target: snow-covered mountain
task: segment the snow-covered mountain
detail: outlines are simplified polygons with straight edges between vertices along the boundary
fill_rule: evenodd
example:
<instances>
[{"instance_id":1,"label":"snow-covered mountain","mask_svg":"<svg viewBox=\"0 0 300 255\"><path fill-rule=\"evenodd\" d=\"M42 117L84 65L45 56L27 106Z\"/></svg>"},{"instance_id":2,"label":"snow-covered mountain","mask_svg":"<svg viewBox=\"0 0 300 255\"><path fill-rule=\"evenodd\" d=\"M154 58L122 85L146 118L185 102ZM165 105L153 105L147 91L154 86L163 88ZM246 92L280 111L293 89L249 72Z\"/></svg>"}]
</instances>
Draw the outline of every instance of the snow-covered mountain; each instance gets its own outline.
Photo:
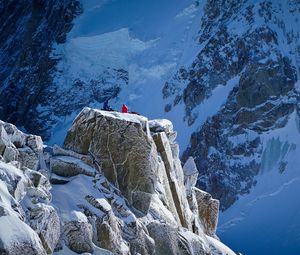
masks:
<instances>
[{"instance_id":1,"label":"snow-covered mountain","mask_svg":"<svg viewBox=\"0 0 300 255\"><path fill-rule=\"evenodd\" d=\"M65 1L54 0L50 1L28 0L21 1L15 0L5 0L0 2L0 101L0 119L6 120L34 133L47 137L47 131L54 123L51 115L57 115L58 109L54 110L51 106L57 97L57 84L53 84L51 74L58 60L54 58L50 57L53 43L64 43L66 40L66 33L70 31L72 27L72 21L81 11L79 2L75 0ZM47 105L49 112L40 112L41 105Z\"/></svg>"},{"instance_id":2,"label":"snow-covered mountain","mask_svg":"<svg viewBox=\"0 0 300 255\"><path fill-rule=\"evenodd\" d=\"M0 118L13 122L23 129L43 135L50 144L61 143L74 117L84 106L101 107L103 101L109 99L112 106L118 110L124 101L133 110L153 118L167 118L172 120L177 131L183 162L193 155L200 173L198 186L210 192L213 196L221 201L220 236L235 248L247 254L282 254L287 250L291 255L300 253L300 245L298 233L299 207L295 201L299 174L299 114L300 32L299 28L300 2L296 0L267 1L263 0L207 0L203 1L177 0L154 1L88 0L59 2L60 1L44 1L5 1L0 4L0 23L0 55L1 71Z\"/></svg>"}]
</instances>

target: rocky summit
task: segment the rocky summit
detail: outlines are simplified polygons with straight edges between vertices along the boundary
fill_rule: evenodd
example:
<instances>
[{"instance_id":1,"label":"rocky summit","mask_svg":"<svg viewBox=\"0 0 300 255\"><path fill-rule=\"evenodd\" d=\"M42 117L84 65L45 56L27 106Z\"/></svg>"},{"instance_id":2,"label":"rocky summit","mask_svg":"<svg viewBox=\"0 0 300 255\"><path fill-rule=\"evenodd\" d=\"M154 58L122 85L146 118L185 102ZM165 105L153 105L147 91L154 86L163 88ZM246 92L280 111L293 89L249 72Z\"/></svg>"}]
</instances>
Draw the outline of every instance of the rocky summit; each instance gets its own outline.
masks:
<instances>
[{"instance_id":1,"label":"rocky summit","mask_svg":"<svg viewBox=\"0 0 300 255\"><path fill-rule=\"evenodd\" d=\"M66 136L63 148L57 145L46 147L39 136L25 134L10 123L0 122L0 240L0 254L14 255L29 254L120 254L124 255L135 254L147 255L190 254L223 254L231 255L236 254L218 240L216 233L216 227L218 219L219 201L214 199L207 193L194 187L198 174L193 158L189 158L188 162L182 167L179 157L179 147L175 141L176 135L172 123L166 120L158 120L150 121L141 115L104 111L88 108L84 108L75 119Z\"/></svg>"}]
</instances>

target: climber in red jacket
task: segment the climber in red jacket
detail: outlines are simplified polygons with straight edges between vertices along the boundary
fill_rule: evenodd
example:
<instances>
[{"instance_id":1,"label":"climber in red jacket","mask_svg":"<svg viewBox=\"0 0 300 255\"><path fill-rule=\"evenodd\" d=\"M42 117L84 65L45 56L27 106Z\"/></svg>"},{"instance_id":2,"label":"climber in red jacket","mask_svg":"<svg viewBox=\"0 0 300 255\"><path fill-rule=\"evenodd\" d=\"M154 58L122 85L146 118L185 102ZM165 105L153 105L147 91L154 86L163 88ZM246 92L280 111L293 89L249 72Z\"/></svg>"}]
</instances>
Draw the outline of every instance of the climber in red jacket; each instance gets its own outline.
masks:
<instances>
[{"instance_id":1,"label":"climber in red jacket","mask_svg":"<svg viewBox=\"0 0 300 255\"><path fill-rule=\"evenodd\" d=\"M123 103L122 109L122 113L128 113L128 107L124 104Z\"/></svg>"}]
</instances>

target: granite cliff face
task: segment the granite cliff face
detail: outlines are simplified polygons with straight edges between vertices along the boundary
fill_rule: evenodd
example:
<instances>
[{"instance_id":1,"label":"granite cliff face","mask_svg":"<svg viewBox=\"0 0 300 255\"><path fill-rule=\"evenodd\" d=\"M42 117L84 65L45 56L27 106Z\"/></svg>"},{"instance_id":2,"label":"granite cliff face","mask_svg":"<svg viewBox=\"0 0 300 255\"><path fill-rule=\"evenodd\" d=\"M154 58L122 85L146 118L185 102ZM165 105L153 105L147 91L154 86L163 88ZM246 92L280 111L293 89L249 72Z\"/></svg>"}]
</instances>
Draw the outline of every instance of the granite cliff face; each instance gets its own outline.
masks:
<instances>
[{"instance_id":1,"label":"granite cliff face","mask_svg":"<svg viewBox=\"0 0 300 255\"><path fill-rule=\"evenodd\" d=\"M27 135L18 130L14 125L0 122L0 192L0 251L4 254L45 254L64 254L68 252L95 254L208 254L236 254L219 241L215 233L218 217L219 202L211 198L209 194L194 187L198 172L192 157L182 169L179 157L178 146L175 141L176 135L171 122L164 120L149 121L144 117L136 115L101 111L85 107L76 118L66 137L63 148L56 145L52 148L43 146L40 136Z\"/></svg>"}]
</instances>

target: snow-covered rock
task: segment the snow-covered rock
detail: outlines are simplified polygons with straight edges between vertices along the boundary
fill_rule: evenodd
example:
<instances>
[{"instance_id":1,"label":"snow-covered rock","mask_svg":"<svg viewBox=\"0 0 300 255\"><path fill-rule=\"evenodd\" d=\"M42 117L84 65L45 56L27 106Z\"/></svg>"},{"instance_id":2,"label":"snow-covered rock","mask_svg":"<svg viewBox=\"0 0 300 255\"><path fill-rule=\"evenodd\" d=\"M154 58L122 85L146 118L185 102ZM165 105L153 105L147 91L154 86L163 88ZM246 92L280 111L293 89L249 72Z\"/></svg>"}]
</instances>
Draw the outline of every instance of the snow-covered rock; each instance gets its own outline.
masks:
<instances>
[{"instance_id":1,"label":"snow-covered rock","mask_svg":"<svg viewBox=\"0 0 300 255\"><path fill-rule=\"evenodd\" d=\"M52 149L52 152L54 156L68 156L79 159L85 163L89 165L94 166L94 162L92 157L89 155L85 155L77 153L76 152L64 149L58 145L56 144L55 144Z\"/></svg>"},{"instance_id":2,"label":"snow-covered rock","mask_svg":"<svg viewBox=\"0 0 300 255\"><path fill-rule=\"evenodd\" d=\"M157 147L157 151L158 151L163 161L167 175L172 197L167 200L174 203L176 210L174 213L178 215L181 225L189 229L192 229L191 220L191 212L188 203L184 186L183 179L183 172L180 163L173 156L169 140L164 132L160 132L153 135L153 138Z\"/></svg>"},{"instance_id":3,"label":"snow-covered rock","mask_svg":"<svg viewBox=\"0 0 300 255\"><path fill-rule=\"evenodd\" d=\"M193 192L195 193L196 201L197 199L198 210L200 221L201 221L204 228L204 232L208 235L211 236L215 236L218 222L219 206L219 201L215 199L212 198L210 194L206 192L194 187L192 191Z\"/></svg>"},{"instance_id":4,"label":"snow-covered rock","mask_svg":"<svg viewBox=\"0 0 300 255\"><path fill-rule=\"evenodd\" d=\"M26 141L26 135L21 131L16 128L17 127L9 123L2 123L8 135L10 140L17 148L22 147L25 145ZM1 122L0 124L1 126Z\"/></svg>"},{"instance_id":5,"label":"snow-covered rock","mask_svg":"<svg viewBox=\"0 0 300 255\"><path fill-rule=\"evenodd\" d=\"M50 185L48 178L41 173L34 170L39 170L40 162L39 156L43 148L43 144L40 137L25 134L17 129L14 125L1 122L0 127L3 133L3 127L7 134L5 137L5 150L0 153L4 155L0 163L0 180L1 184L0 193L1 222L0 235L0 250L6 254L52 254L60 237L60 220L56 211L50 204L52 196L49 191Z\"/></svg>"},{"instance_id":6,"label":"snow-covered rock","mask_svg":"<svg viewBox=\"0 0 300 255\"><path fill-rule=\"evenodd\" d=\"M76 158L68 156L55 156L50 159L50 169L54 174L65 177L69 177L81 174L89 175L90 176L94 176L95 174L95 169Z\"/></svg>"},{"instance_id":7,"label":"snow-covered rock","mask_svg":"<svg viewBox=\"0 0 300 255\"><path fill-rule=\"evenodd\" d=\"M178 155L178 149L173 138L169 138L167 134L172 129L150 129L147 118L137 115L101 111L85 107L74 121L65 140L65 148L55 147L45 149L40 137L17 132L14 125L5 125L11 129L5 137L3 158L0 162L0 251L6 254L41 254L88 253L93 255L110 253L123 255L138 254L144 255L165 254L225 254L234 254L229 248L221 249L210 240L209 236L216 238L214 229L218 212L211 199L202 198L196 191L192 205L186 192L184 173ZM9 148L14 148L19 154L14 158L8 158L4 152ZM12 143L13 133L20 134L25 143Z\"/></svg>"},{"instance_id":8,"label":"snow-covered rock","mask_svg":"<svg viewBox=\"0 0 300 255\"><path fill-rule=\"evenodd\" d=\"M79 212L74 213L74 215L78 214L82 214L78 217L74 217L74 220L68 222L64 222L63 229L63 235L66 245L73 251L77 253L92 253L94 249L92 239L93 235L92 226L88 221L85 215Z\"/></svg>"},{"instance_id":9,"label":"snow-covered rock","mask_svg":"<svg viewBox=\"0 0 300 255\"><path fill-rule=\"evenodd\" d=\"M31 148L34 152L39 153L43 151L43 142L40 136L32 135L28 135L26 138L26 145Z\"/></svg>"},{"instance_id":10,"label":"snow-covered rock","mask_svg":"<svg viewBox=\"0 0 300 255\"><path fill-rule=\"evenodd\" d=\"M184 181L187 193L190 194L192 191L192 187L196 186L198 175L199 173L193 157L189 157L188 159L183 166L184 176Z\"/></svg>"},{"instance_id":11,"label":"snow-covered rock","mask_svg":"<svg viewBox=\"0 0 300 255\"><path fill-rule=\"evenodd\" d=\"M195 235L191 232L185 231L179 231L172 226L163 223L157 222L151 222L147 227L149 231L150 235L155 241L155 249L158 254L181 254L179 255L188 254L200 254L198 255L210 254L210 249L203 236Z\"/></svg>"},{"instance_id":12,"label":"snow-covered rock","mask_svg":"<svg viewBox=\"0 0 300 255\"><path fill-rule=\"evenodd\" d=\"M171 143L175 141L177 134L176 130L175 132L174 129L173 124L170 120L164 119L157 119L153 120L150 120L149 123L149 127L151 132L155 133L160 132L164 132L167 136Z\"/></svg>"},{"instance_id":13,"label":"snow-covered rock","mask_svg":"<svg viewBox=\"0 0 300 255\"><path fill-rule=\"evenodd\" d=\"M158 167L157 158L155 154L155 146L153 141L147 133L147 128L146 119L137 115L124 114L100 111L84 108L75 120L65 139L65 147L82 154L92 154L101 164L101 168L106 178L118 188L130 203L146 213L150 200L146 205L146 199L142 209L138 204L137 200L141 194L152 194L155 189L155 173Z\"/></svg>"},{"instance_id":14,"label":"snow-covered rock","mask_svg":"<svg viewBox=\"0 0 300 255\"><path fill-rule=\"evenodd\" d=\"M117 98L110 103L117 107L125 101L134 110L152 117L163 116L172 120L177 130L181 130L179 136L181 148L186 149L192 132L189 149L184 153L183 162L192 155L200 171L198 185L221 200L221 210L227 209L254 189L260 178L258 174L272 168L282 173L287 170L294 171L297 167L293 160L286 160L292 149L274 159L278 151L277 137L267 143L264 136L284 127L293 112L299 113L299 20L299 2L294 0L272 1L260 0L256 1L216 0L195 1L167 0L154 4L150 1L133 1L124 8L123 1L81 1L84 12L76 21L74 28L66 41L66 33L71 30L74 17L78 15L81 7L76 0L38 2L10 0L0 4L0 20L2 35L0 39L1 67L0 118L16 123L24 129L49 137L51 129L56 140L61 141L73 118L84 105L100 105L106 99ZM19 132L13 142L16 148L25 142ZM14 160L13 149L8 149L8 160ZM285 140L281 138L282 147L286 148ZM106 18L117 14L119 19Z\"/></svg>"},{"instance_id":15,"label":"snow-covered rock","mask_svg":"<svg viewBox=\"0 0 300 255\"><path fill-rule=\"evenodd\" d=\"M151 137L148 119L134 114L126 114L101 111L89 108L84 108L74 121L65 140L65 149L55 149L66 156L53 156L50 160L54 160L58 157L67 159L80 167L86 157L93 157L94 168L101 169L93 175L86 175L82 172L71 176L63 176L69 180L67 184L61 185L54 185L52 192L54 199L53 203L59 210L64 222L77 222L72 218L66 217L69 210L75 207L83 213L85 222L89 222L93 230L92 239L95 245L119 254L133 254L137 252L141 254L162 254L162 241L160 235L150 226L156 222L164 222L167 232L169 231L179 243L170 248L169 254L180 253L181 239L178 229L184 227L188 236L195 232L193 241L188 241L193 249L186 254L201 253L210 253L211 249L205 233L215 237L214 231L210 232L203 228L199 217L204 215L197 211L196 215L190 208L184 184L184 173L177 153L173 153L172 146L174 139L169 140L163 129L151 129ZM77 190L76 194L68 195L61 201L56 197L61 193L68 194L67 187L72 190ZM64 233L67 245L73 250L78 248L70 247L69 240L75 237L68 237L68 231ZM201 200L201 208L205 206L205 200ZM194 205L198 208L198 204L196 199ZM204 218L203 222L211 219ZM53 173L58 174L54 168ZM165 239L165 243L171 241Z\"/></svg>"},{"instance_id":16,"label":"snow-covered rock","mask_svg":"<svg viewBox=\"0 0 300 255\"><path fill-rule=\"evenodd\" d=\"M0 154L2 155L5 149L9 144L9 139L6 131L3 126L0 126Z\"/></svg>"},{"instance_id":17,"label":"snow-covered rock","mask_svg":"<svg viewBox=\"0 0 300 255\"><path fill-rule=\"evenodd\" d=\"M60 228L60 220L58 215L55 209L51 206L44 204L40 205L32 208L28 211L27 216L29 220L29 224L32 229L38 234L40 239L47 254L52 254L60 238L61 229Z\"/></svg>"},{"instance_id":18,"label":"snow-covered rock","mask_svg":"<svg viewBox=\"0 0 300 255\"><path fill-rule=\"evenodd\" d=\"M18 160L21 164L21 166L29 168L35 170L38 168L39 162L39 157L30 147L26 146L22 148L19 148L18 150L19 154L18 156Z\"/></svg>"},{"instance_id":19,"label":"snow-covered rock","mask_svg":"<svg viewBox=\"0 0 300 255\"><path fill-rule=\"evenodd\" d=\"M4 151L3 156L3 157L6 162L17 161L19 157L19 152L15 146L15 145L11 143L8 147L7 145Z\"/></svg>"},{"instance_id":20,"label":"snow-covered rock","mask_svg":"<svg viewBox=\"0 0 300 255\"><path fill-rule=\"evenodd\" d=\"M2 216L0 219L1 230L0 231L0 250L2 254L13 255L21 255L25 254L32 255L46 255L47 253L43 247L39 237L37 233L21 220L14 216Z\"/></svg>"}]
</instances>

